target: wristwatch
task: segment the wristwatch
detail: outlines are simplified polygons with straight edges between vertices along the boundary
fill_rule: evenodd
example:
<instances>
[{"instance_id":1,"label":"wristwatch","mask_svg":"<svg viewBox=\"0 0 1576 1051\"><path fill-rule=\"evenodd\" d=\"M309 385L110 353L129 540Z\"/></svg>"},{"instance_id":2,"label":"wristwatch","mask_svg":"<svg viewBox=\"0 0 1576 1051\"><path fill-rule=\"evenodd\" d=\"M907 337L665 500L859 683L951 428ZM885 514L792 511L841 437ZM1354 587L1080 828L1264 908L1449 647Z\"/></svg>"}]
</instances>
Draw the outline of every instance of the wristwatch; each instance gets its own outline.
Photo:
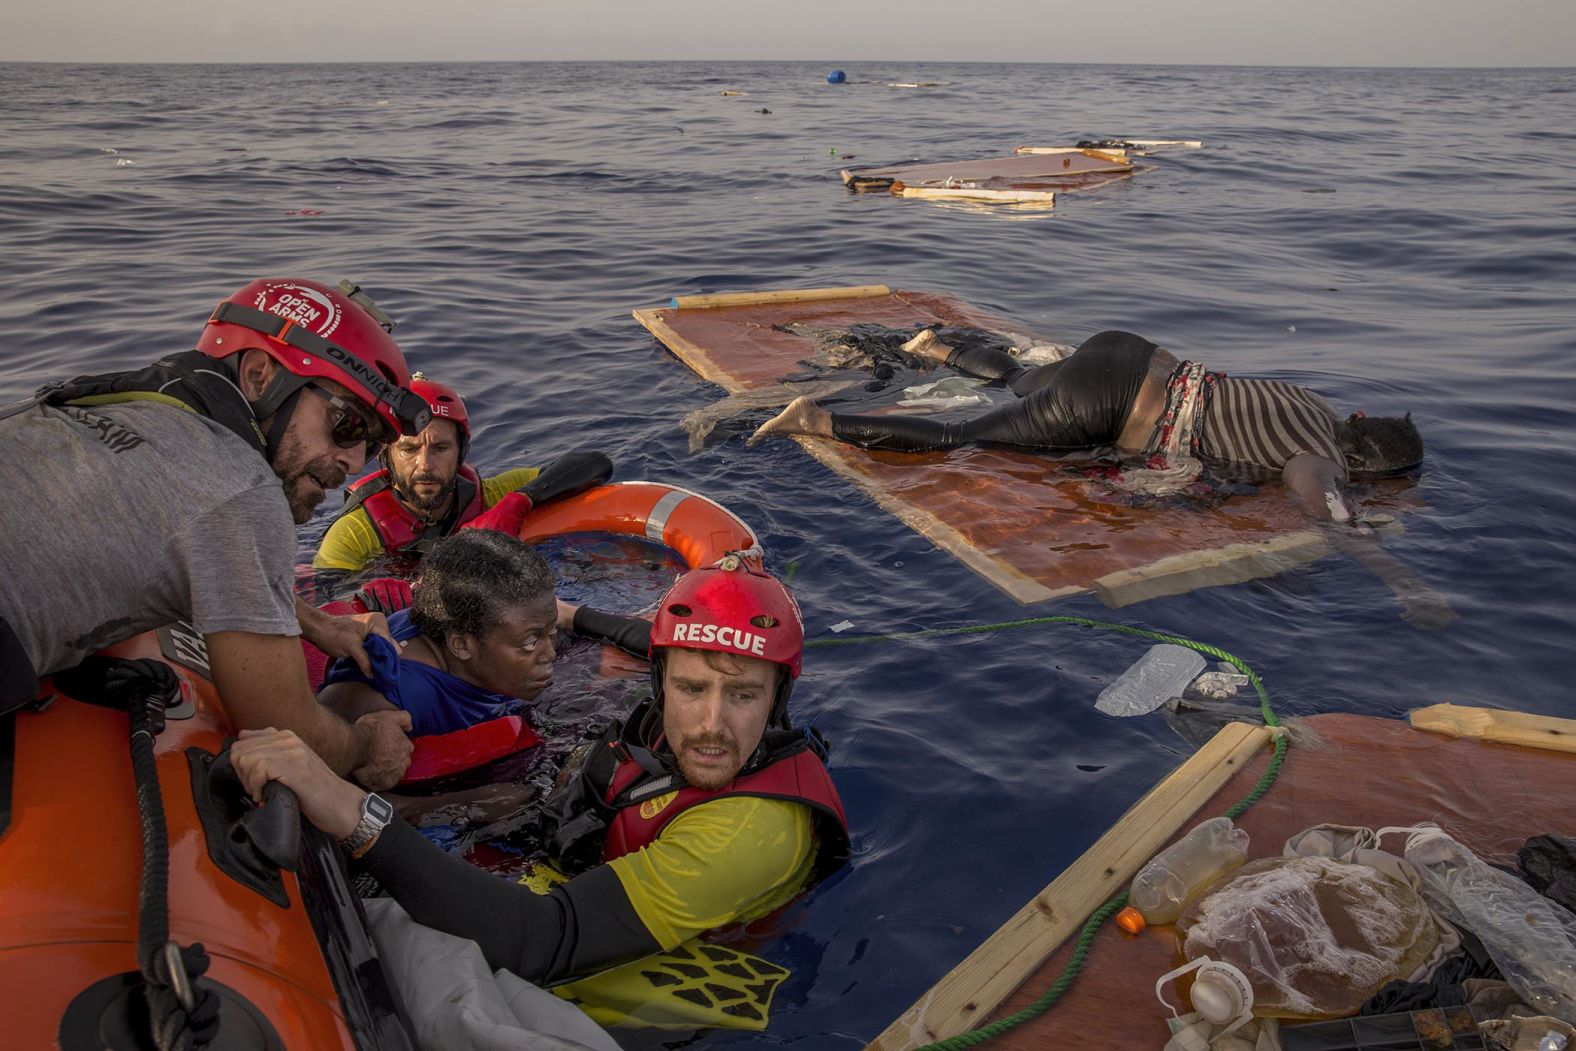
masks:
<instances>
[{"instance_id":1,"label":"wristwatch","mask_svg":"<svg viewBox=\"0 0 1576 1051\"><path fill-rule=\"evenodd\" d=\"M395 812L391 804L375 793L368 793L363 799L360 819L351 834L340 841L340 845L348 851L352 858L358 858L367 851L380 833L392 820Z\"/></svg>"}]
</instances>

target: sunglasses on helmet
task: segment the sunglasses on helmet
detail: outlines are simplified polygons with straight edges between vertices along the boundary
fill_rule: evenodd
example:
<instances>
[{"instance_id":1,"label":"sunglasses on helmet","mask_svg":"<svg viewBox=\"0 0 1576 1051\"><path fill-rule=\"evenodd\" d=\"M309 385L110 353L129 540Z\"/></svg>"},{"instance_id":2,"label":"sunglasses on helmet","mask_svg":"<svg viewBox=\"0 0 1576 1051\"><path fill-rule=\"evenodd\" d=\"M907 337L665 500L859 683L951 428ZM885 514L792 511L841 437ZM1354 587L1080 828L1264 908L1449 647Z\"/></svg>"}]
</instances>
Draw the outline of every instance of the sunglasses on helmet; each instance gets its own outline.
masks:
<instances>
[{"instance_id":1,"label":"sunglasses on helmet","mask_svg":"<svg viewBox=\"0 0 1576 1051\"><path fill-rule=\"evenodd\" d=\"M339 447L348 449L364 443L366 447L366 459L376 458L392 437L382 420L360 404L314 382L308 382L303 386L318 396L328 401L336 413L331 425L331 438Z\"/></svg>"}]
</instances>

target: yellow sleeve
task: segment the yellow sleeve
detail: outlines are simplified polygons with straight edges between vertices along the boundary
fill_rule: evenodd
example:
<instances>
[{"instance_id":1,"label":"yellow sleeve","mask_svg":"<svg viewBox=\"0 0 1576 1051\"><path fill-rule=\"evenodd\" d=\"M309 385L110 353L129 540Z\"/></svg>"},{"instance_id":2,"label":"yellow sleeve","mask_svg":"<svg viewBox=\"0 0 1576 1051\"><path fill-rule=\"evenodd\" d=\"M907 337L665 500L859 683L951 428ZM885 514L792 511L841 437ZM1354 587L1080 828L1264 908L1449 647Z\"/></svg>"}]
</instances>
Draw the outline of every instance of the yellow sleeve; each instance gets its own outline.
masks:
<instances>
[{"instance_id":1,"label":"yellow sleeve","mask_svg":"<svg viewBox=\"0 0 1576 1051\"><path fill-rule=\"evenodd\" d=\"M510 470L482 480L483 502L486 507L491 507L506 495L533 480L540 474L540 468L528 467Z\"/></svg>"},{"instance_id":2,"label":"yellow sleeve","mask_svg":"<svg viewBox=\"0 0 1576 1051\"><path fill-rule=\"evenodd\" d=\"M700 933L735 922L747 922L780 907L801 890L811 875L814 858L813 823L810 808L801 803L753 797L728 797L697 805L673 820L650 846L609 862L641 921L663 949L672 949Z\"/></svg>"},{"instance_id":3,"label":"yellow sleeve","mask_svg":"<svg viewBox=\"0 0 1576 1051\"><path fill-rule=\"evenodd\" d=\"M314 569L346 570L357 573L381 553L383 549L365 507L358 507L350 513L337 518L325 533L312 563Z\"/></svg>"}]
</instances>

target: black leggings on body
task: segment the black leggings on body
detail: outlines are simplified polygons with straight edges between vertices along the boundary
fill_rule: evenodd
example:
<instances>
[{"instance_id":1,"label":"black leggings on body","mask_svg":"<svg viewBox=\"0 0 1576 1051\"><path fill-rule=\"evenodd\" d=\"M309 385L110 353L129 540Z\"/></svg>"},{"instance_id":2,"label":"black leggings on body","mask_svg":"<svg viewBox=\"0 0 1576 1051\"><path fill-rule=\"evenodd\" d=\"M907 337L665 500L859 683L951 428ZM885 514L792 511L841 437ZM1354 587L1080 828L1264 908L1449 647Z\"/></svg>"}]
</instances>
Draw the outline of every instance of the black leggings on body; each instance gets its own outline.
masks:
<instances>
[{"instance_id":1,"label":"black leggings on body","mask_svg":"<svg viewBox=\"0 0 1576 1051\"><path fill-rule=\"evenodd\" d=\"M977 377L1004 382L1022 400L955 424L918 416L888 416L832 415L833 434L838 440L866 448L902 451L945 450L977 442L1045 450L1085 449L1115 443L1146 378L1155 343L1131 333L1111 329L1090 337L1064 360L1028 368L1003 351L985 346L954 351L946 365Z\"/></svg>"}]
</instances>

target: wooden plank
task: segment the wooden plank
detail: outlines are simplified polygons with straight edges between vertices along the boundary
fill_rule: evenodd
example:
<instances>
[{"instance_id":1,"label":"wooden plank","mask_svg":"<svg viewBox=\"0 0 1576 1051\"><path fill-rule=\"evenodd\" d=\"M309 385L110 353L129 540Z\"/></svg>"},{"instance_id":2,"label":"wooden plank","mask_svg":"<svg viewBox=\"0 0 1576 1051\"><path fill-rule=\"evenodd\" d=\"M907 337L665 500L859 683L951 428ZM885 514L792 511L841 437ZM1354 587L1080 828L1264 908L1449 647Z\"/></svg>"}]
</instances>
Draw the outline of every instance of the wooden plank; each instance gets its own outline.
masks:
<instances>
[{"instance_id":1,"label":"wooden plank","mask_svg":"<svg viewBox=\"0 0 1576 1051\"><path fill-rule=\"evenodd\" d=\"M719 293L674 297L670 302L670 307L680 309L705 309L736 306L819 301L879 297L889 295L891 290L885 285L868 285L827 288L731 293Z\"/></svg>"},{"instance_id":2,"label":"wooden plank","mask_svg":"<svg viewBox=\"0 0 1576 1051\"><path fill-rule=\"evenodd\" d=\"M941 188L909 186L899 182L894 182L890 191L897 196L911 198L983 200L1010 203L1032 202L1053 203L1055 195L1053 191L1042 191L952 187Z\"/></svg>"},{"instance_id":3,"label":"wooden plank","mask_svg":"<svg viewBox=\"0 0 1576 1051\"><path fill-rule=\"evenodd\" d=\"M1233 723L1222 728L1215 737L1139 801L1079 859L1018 912L868 1045L868 1051L897 1051L956 1036L984 1023L994 1011L1054 950L1081 927L1091 913L1125 887L1139 868L1165 846L1230 777L1272 738L1268 727Z\"/></svg>"},{"instance_id":4,"label":"wooden plank","mask_svg":"<svg viewBox=\"0 0 1576 1051\"><path fill-rule=\"evenodd\" d=\"M1278 574L1298 564L1315 561L1330 553L1328 541L1319 532L1304 530L1263 541L1239 543L1202 551L1186 552L1160 559L1149 564L1108 574L1095 580L1093 590L1105 605L1115 608L1158 597L1181 594L1203 587L1233 584Z\"/></svg>"},{"instance_id":5,"label":"wooden plank","mask_svg":"<svg viewBox=\"0 0 1576 1051\"><path fill-rule=\"evenodd\" d=\"M1485 708L1461 706L1445 703L1413 710L1409 714L1410 725L1415 729L1455 737L1469 737L1487 741L1555 751L1576 753L1576 720Z\"/></svg>"},{"instance_id":6,"label":"wooden plank","mask_svg":"<svg viewBox=\"0 0 1576 1051\"><path fill-rule=\"evenodd\" d=\"M636 320L702 378L717 384L734 393L745 388L735 382L726 370L713 359L705 349L683 337L667 324L659 309L637 310L631 312Z\"/></svg>"},{"instance_id":7,"label":"wooden plank","mask_svg":"<svg viewBox=\"0 0 1576 1051\"><path fill-rule=\"evenodd\" d=\"M1202 147L1201 140L1176 140L1122 139L1124 147L1103 147L1098 149L1056 146L1047 147L1037 146L1017 146L1013 152L1018 155L1052 155L1079 152L1098 153L1125 159L1128 152L1127 147L1133 147L1140 156L1146 151L1160 150L1173 147L1191 149L1198 149Z\"/></svg>"}]
</instances>

